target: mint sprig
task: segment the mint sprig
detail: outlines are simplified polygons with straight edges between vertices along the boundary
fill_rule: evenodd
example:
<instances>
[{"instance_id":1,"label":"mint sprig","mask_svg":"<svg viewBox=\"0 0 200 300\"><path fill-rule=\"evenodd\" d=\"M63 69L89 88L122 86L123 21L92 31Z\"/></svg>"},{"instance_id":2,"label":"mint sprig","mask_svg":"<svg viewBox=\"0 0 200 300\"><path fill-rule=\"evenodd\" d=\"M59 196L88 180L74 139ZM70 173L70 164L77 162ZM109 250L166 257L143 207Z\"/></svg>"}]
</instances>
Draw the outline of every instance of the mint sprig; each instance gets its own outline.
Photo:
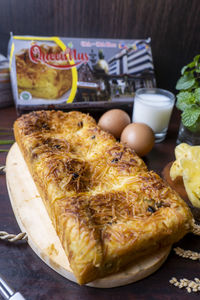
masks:
<instances>
[{"instance_id":1,"label":"mint sprig","mask_svg":"<svg viewBox=\"0 0 200 300\"><path fill-rule=\"evenodd\" d=\"M194 87L195 83L195 79L190 75L186 75L188 74L184 75L178 80L178 81L176 85L176 89L179 90L183 90L192 89L190 88Z\"/></svg>"},{"instance_id":2,"label":"mint sprig","mask_svg":"<svg viewBox=\"0 0 200 300\"><path fill-rule=\"evenodd\" d=\"M177 96L177 101L176 105L178 109L182 111L182 121L183 125L193 132L200 131L200 54L194 57L192 62L182 68L181 72L181 76L176 85L176 89L180 91Z\"/></svg>"}]
</instances>

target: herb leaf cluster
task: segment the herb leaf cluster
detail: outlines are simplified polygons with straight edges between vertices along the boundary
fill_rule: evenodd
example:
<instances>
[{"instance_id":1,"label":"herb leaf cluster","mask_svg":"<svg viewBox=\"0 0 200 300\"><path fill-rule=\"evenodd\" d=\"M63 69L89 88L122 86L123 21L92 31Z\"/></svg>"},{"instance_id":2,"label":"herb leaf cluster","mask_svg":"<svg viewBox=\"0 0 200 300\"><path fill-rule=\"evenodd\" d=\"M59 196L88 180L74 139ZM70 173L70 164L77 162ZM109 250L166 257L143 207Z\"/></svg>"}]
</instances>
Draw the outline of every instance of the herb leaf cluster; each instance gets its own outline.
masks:
<instances>
[{"instance_id":1,"label":"herb leaf cluster","mask_svg":"<svg viewBox=\"0 0 200 300\"><path fill-rule=\"evenodd\" d=\"M182 121L183 125L193 132L200 131L200 54L194 57L192 62L182 68L181 72L181 76L176 85L176 89L180 91L177 96L177 101L176 105L178 109L182 111Z\"/></svg>"}]
</instances>

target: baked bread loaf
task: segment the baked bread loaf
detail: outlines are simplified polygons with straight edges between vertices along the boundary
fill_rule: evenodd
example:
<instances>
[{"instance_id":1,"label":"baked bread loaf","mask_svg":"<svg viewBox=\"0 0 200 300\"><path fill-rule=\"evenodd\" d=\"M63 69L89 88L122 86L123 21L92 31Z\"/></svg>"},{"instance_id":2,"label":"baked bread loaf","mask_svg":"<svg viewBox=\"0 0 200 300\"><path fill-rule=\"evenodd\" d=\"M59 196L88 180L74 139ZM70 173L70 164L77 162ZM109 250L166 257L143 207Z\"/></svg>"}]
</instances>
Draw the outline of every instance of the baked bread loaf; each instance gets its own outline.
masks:
<instances>
[{"instance_id":1,"label":"baked bread loaf","mask_svg":"<svg viewBox=\"0 0 200 300\"><path fill-rule=\"evenodd\" d=\"M18 91L19 95L22 91L27 91L31 93L32 97L38 98L51 99L55 99L59 98L71 88L72 84L72 73L70 69L66 70L61 70L49 67L41 62L35 63L30 60L29 55L29 49L23 49L21 52L15 55L16 61L16 67L17 79ZM46 54L56 53L60 53L62 50L57 46L52 47L45 45L40 46L42 52Z\"/></svg>"},{"instance_id":2,"label":"baked bread loaf","mask_svg":"<svg viewBox=\"0 0 200 300\"><path fill-rule=\"evenodd\" d=\"M124 266L138 258L162 247L172 244L180 239L191 230L193 220L189 209L183 200L153 171L148 171L143 161L130 149L117 142L113 136L101 130L96 124L95 120L88 115L78 112L65 113L60 111L38 111L21 116L14 124L15 137L46 207L53 224L68 258L72 269L79 284L84 284L99 278L118 271Z\"/></svg>"}]
</instances>

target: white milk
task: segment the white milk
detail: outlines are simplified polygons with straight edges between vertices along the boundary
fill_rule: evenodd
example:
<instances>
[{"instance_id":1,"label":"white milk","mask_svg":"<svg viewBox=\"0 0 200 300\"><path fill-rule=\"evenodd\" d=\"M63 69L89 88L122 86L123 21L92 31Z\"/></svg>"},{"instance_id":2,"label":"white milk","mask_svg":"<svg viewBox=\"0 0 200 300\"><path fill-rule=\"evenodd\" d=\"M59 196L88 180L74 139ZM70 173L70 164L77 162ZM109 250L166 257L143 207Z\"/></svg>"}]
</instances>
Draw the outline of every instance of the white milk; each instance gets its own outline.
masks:
<instances>
[{"instance_id":1,"label":"white milk","mask_svg":"<svg viewBox=\"0 0 200 300\"><path fill-rule=\"evenodd\" d=\"M151 127L154 132L157 133L161 132L165 129L167 130L172 110L173 106L174 103L167 96L159 94L155 94L147 93L145 94L140 94L139 97L135 96L133 115L133 121L136 122L141 122L146 124Z\"/></svg>"}]
</instances>

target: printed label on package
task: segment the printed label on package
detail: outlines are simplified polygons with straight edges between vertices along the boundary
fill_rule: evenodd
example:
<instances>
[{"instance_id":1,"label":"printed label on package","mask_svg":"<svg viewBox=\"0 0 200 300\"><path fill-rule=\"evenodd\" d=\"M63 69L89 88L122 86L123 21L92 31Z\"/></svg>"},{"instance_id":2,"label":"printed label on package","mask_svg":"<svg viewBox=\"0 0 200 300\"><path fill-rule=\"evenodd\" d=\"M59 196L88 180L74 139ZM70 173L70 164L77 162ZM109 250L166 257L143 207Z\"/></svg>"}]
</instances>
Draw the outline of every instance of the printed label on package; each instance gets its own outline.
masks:
<instances>
[{"instance_id":1,"label":"printed label on package","mask_svg":"<svg viewBox=\"0 0 200 300\"><path fill-rule=\"evenodd\" d=\"M144 40L119 40L72 38L44 37L20 36L11 36L9 47L10 62L12 89L16 106L24 109L45 108L55 108L76 107L96 105L110 103L128 103L133 101L134 94L137 89L143 87L155 87L155 82L154 69L150 44L150 39Z\"/></svg>"}]
</instances>

